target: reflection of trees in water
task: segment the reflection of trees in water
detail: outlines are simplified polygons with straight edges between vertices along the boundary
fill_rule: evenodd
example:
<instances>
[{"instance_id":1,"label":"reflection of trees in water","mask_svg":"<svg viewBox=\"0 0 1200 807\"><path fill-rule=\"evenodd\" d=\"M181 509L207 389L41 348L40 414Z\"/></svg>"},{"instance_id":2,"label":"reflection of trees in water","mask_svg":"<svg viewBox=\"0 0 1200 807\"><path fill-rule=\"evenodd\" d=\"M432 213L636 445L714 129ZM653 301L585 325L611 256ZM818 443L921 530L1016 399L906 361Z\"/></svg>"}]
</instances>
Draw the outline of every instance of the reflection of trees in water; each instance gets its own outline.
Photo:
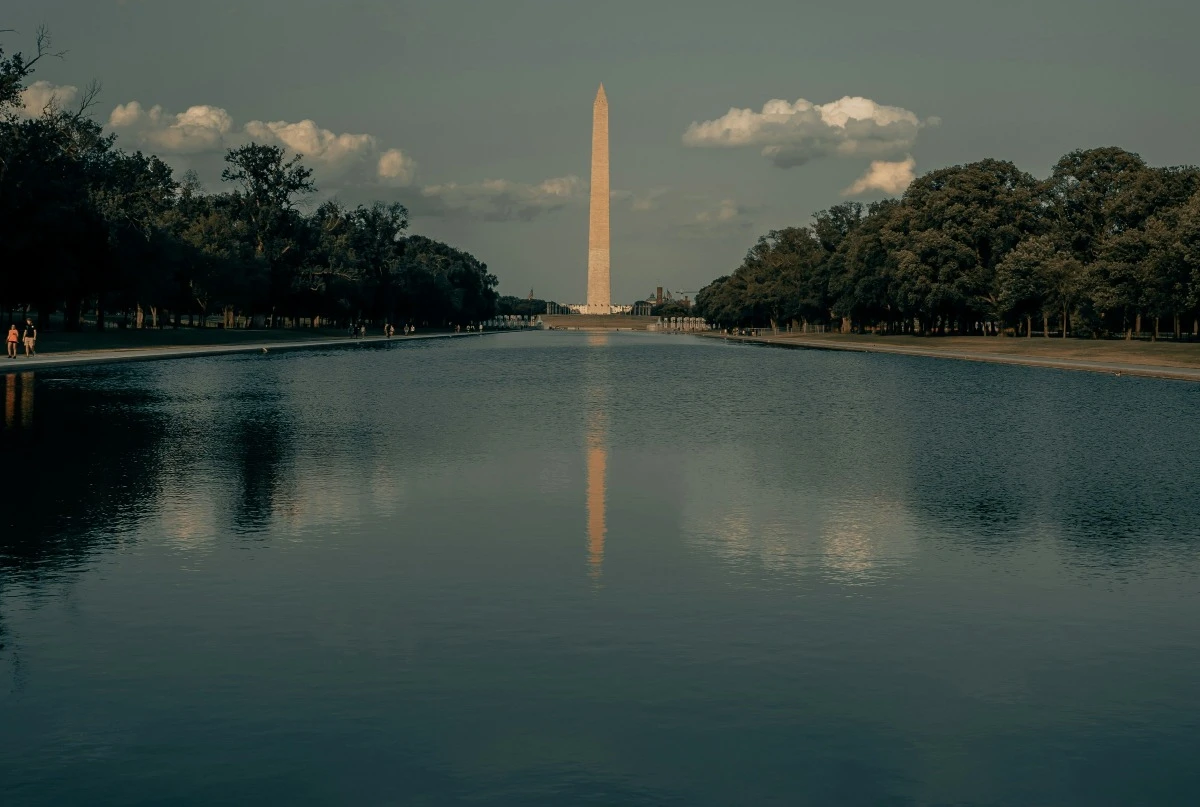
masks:
<instances>
[{"instance_id":1,"label":"reflection of trees in water","mask_svg":"<svg viewBox=\"0 0 1200 807\"><path fill-rule=\"evenodd\" d=\"M735 558L761 557L764 564L798 566L814 562L796 547L814 548L820 532L825 560L849 575L868 558L902 555L897 536L933 538L970 551L1013 549L1035 541L1051 541L1066 562L1091 569L1147 564L1164 548L1195 547L1200 533L1200 497L1179 466L1200 450L1200 434L1187 423L1197 388L1175 383L895 357L861 356L763 357L752 395L739 403L747 413L726 413L720 451L693 454L688 463L720 467L726 485L696 481L712 474L707 470L693 474L689 498L717 527L708 530L697 512L690 521L714 549ZM1140 406L1128 406L1113 384L1135 384Z\"/></svg>"},{"instance_id":2,"label":"reflection of trees in water","mask_svg":"<svg viewBox=\"0 0 1200 807\"><path fill-rule=\"evenodd\" d=\"M166 417L146 404L145 394L117 387L90 388L66 383L50 387L31 372L3 376L4 428L0 434L5 462L3 495L5 502L0 530L0 599L11 586L32 589L72 582L64 571L82 570L89 555L122 539L152 510L159 495ZM12 635L0 613L0 652L10 660L15 683L20 679L19 638Z\"/></svg>"},{"instance_id":3,"label":"reflection of trees in water","mask_svg":"<svg viewBox=\"0 0 1200 807\"><path fill-rule=\"evenodd\" d=\"M97 540L110 540L130 530L142 518L160 493L159 476L163 459L161 445L168 424L164 414L147 405L144 393L116 387L94 387L56 382L51 390L32 373L6 375L3 380L6 416L4 433L6 496L11 505L5 507L0 542L0 569L11 574L58 568L84 558ZM16 400L13 419L8 419L9 400ZM35 583L36 577L22 579Z\"/></svg>"},{"instance_id":4,"label":"reflection of trees in water","mask_svg":"<svg viewBox=\"0 0 1200 807\"><path fill-rule=\"evenodd\" d=\"M231 425L239 491L234 526L238 532L254 532L267 529L271 524L277 498L282 490L285 471L290 461L293 430L286 416L278 408L278 400L264 401L256 397L250 400L250 405L235 415Z\"/></svg>"},{"instance_id":5,"label":"reflection of trees in water","mask_svg":"<svg viewBox=\"0 0 1200 807\"><path fill-rule=\"evenodd\" d=\"M1026 369L967 366L958 370L965 382L956 398L930 413L931 396L915 396L907 415L919 424L924 450L909 463L916 482L912 491L913 505L940 531L948 530L977 551L1012 546L1030 540L1050 540L1085 567L1140 566L1154 559L1161 547L1195 546L1200 533L1200 497L1179 468L1200 450L1200 436L1188 421L1195 388L1178 383ZM998 384L1007 389L1002 404L993 401ZM1140 406L1127 406L1125 395L1140 394Z\"/></svg>"}]
</instances>

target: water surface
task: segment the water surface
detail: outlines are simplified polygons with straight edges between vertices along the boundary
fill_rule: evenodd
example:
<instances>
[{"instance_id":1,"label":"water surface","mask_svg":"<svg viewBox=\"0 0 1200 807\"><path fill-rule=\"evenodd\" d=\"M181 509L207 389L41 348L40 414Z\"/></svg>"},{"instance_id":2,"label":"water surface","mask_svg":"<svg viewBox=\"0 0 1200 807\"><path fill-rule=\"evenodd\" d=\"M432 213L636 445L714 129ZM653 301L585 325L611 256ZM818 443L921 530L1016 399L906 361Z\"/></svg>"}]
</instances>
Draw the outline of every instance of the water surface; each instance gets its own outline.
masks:
<instances>
[{"instance_id":1,"label":"water surface","mask_svg":"<svg viewBox=\"0 0 1200 807\"><path fill-rule=\"evenodd\" d=\"M0 800L3 804L940 805L1192 805L1200 788L1195 750L1200 721L1200 495L1194 482L1200 385L908 357L768 349L686 337L558 332L84 368L4 377L3 456L7 465L0 554Z\"/></svg>"}]
</instances>

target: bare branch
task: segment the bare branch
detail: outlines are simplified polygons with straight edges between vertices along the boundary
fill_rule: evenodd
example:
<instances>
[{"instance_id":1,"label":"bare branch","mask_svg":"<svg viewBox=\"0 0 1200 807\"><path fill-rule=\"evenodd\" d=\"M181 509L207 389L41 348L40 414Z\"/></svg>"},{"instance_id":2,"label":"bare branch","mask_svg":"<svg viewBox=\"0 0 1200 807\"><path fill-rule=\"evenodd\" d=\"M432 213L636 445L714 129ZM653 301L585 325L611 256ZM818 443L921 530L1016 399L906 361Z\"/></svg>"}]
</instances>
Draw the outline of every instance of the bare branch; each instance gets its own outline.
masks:
<instances>
[{"instance_id":1,"label":"bare branch","mask_svg":"<svg viewBox=\"0 0 1200 807\"><path fill-rule=\"evenodd\" d=\"M60 59L64 58L68 51L51 52L52 38L49 30L47 26L43 25L37 29L36 36L36 55L23 65L28 73L38 61L47 56Z\"/></svg>"},{"instance_id":2,"label":"bare branch","mask_svg":"<svg viewBox=\"0 0 1200 807\"><path fill-rule=\"evenodd\" d=\"M79 120L85 117L90 109L94 107L97 103L97 99L101 92L102 86L98 80L92 79L82 90L74 112L71 117L75 120Z\"/></svg>"}]
</instances>

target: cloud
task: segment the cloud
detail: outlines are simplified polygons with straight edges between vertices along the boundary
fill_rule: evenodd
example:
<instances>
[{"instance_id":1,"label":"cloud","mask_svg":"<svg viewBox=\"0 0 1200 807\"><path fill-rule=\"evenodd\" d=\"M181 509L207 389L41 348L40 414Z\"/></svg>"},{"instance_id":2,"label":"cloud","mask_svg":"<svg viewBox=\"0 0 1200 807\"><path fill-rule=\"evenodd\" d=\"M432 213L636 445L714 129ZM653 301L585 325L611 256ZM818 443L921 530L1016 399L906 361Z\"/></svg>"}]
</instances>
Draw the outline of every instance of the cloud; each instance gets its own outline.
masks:
<instances>
[{"instance_id":1,"label":"cloud","mask_svg":"<svg viewBox=\"0 0 1200 807\"><path fill-rule=\"evenodd\" d=\"M668 187L656 187L640 193L624 190L613 190L610 194L610 200L620 202L628 202L630 211L643 212L660 209L662 202L662 198L670 192Z\"/></svg>"},{"instance_id":2,"label":"cloud","mask_svg":"<svg viewBox=\"0 0 1200 807\"><path fill-rule=\"evenodd\" d=\"M449 183L424 187L420 193L422 204L414 209L419 215L452 216L481 219L487 221L528 221L540 215L560 209L583 199L586 183L577 176L570 175L546 180L537 184L518 183L505 180L490 180L469 184Z\"/></svg>"},{"instance_id":3,"label":"cloud","mask_svg":"<svg viewBox=\"0 0 1200 807\"><path fill-rule=\"evenodd\" d=\"M722 199L716 205L697 212L691 220L679 225L678 229L685 235L693 237L716 237L746 230L753 226L752 215L758 208L736 203L733 199Z\"/></svg>"},{"instance_id":4,"label":"cloud","mask_svg":"<svg viewBox=\"0 0 1200 807\"><path fill-rule=\"evenodd\" d=\"M338 133L319 127L311 118L293 123L282 121L265 122L256 120L247 123L243 130L254 140L261 143L282 145L296 153L303 154L306 159L329 166L344 168L369 156L373 157L378 151L375 137L367 134Z\"/></svg>"},{"instance_id":5,"label":"cloud","mask_svg":"<svg viewBox=\"0 0 1200 807\"><path fill-rule=\"evenodd\" d=\"M206 105L191 106L184 112L173 115L165 112L161 106L156 105L146 110L136 100L117 106L110 115L109 126L115 129L127 129L134 139L160 152L172 154L194 154L223 149L233 125L232 117L222 108Z\"/></svg>"},{"instance_id":6,"label":"cloud","mask_svg":"<svg viewBox=\"0 0 1200 807\"><path fill-rule=\"evenodd\" d=\"M378 175L382 180L392 182L398 185L408 185L412 180L415 173L415 163L413 159L404 154L398 149L392 148L382 153L378 160L376 169Z\"/></svg>"},{"instance_id":7,"label":"cloud","mask_svg":"<svg viewBox=\"0 0 1200 807\"><path fill-rule=\"evenodd\" d=\"M78 97L79 91L77 87L69 85L56 85L47 81L39 80L26 87L21 93L21 107L19 111L27 117L39 117L47 107L55 107L60 108L70 104Z\"/></svg>"},{"instance_id":8,"label":"cloud","mask_svg":"<svg viewBox=\"0 0 1200 807\"><path fill-rule=\"evenodd\" d=\"M815 159L834 156L891 156L911 149L921 128L939 124L939 119L932 117L923 122L911 111L898 107L882 105L866 98L848 96L820 106L801 98L793 103L776 99L768 101L760 110L731 108L727 114L714 120L692 123L683 135L683 144L693 147L760 147L763 155L782 168L798 166Z\"/></svg>"},{"instance_id":9,"label":"cloud","mask_svg":"<svg viewBox=\"0 0 1200 807\"><path fill-rule=\"evenodd\" d=\"M914 179L915 160L909 155L905 160L896 162L880 161L872 161L867 171L849 187L843 191L843 196L857 195L872 191L881 191L886 194L895 195L901 194Z\"/></svg>"},{"instance_id":10,"label":"cloud","mask_svg":"<svg viewBox=\"0 0 1200 807\"><path fill-rule=\"evenodd\" d=\"M368 134L338 133L321 127L310 118L296 122L251 120L239 129L226 109L208 105L191 106L183 113L169 114L158 105L145 109L137 100L115 107L109 118L110 127L162 156L216 153L254 141L264 144L282 146L291 153L302 154L305 162L319 171L318 178L348 182L380 182L401 186L411 182L416 172L413 159L396 148L382 149L375 136Z\"/></svg>"}]
</instances>

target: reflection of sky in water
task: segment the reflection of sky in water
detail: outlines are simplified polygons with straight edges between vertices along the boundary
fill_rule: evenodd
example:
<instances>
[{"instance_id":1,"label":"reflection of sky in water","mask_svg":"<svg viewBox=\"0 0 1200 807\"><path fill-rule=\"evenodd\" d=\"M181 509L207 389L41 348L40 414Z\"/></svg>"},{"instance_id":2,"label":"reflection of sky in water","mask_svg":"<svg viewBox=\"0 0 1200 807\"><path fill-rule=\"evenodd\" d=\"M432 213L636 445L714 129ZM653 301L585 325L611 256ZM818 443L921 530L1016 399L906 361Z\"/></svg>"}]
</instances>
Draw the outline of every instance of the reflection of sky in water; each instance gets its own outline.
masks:
<instances>
[{"instance_id":1,"label":"reflection of sky in water","mask_svg":"<svg viewBox=\"0 0 1200 807\"><path fill-rule=\"evenodd\" d=\"M738 566L757 564L771 572L804 575L820 575L830 580L850 585L867 585L900 572L916 550L913 526L901 502L869 498L825 499L806 491L758 490L750 479L750 470L726 453L723 457L726 470L721 478L689 473L684 529L697 544Z\"/></svg>"}]
</instances>

